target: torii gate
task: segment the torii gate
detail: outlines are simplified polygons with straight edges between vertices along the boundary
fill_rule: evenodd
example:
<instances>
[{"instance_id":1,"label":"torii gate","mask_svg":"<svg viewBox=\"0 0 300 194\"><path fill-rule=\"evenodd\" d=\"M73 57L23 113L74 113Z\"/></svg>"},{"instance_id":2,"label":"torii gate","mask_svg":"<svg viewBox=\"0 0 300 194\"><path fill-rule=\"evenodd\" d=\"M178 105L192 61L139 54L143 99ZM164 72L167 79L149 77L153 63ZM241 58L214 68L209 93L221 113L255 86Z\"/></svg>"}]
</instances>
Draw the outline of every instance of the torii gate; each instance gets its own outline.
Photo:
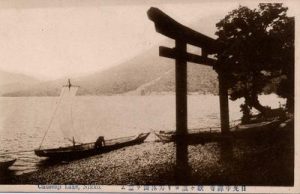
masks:
<instances>
[{"instance_id":1,"label":"torii gate","mask_svg":"<svg viewBox=\"0 0 300 194\"><path fill-rule=\"evenodd\" d=\"M222 134L227 134L229 131L229 119L228 96L228 92L225 80L225 76L217 60L209 57L207 55L217 53L220 48L219 43L215 40L191 29L179 23L167 15L157 8L152 7L148 11L148 16L155 24L156 31L170 38L175 40L175 48L169 48L161 46L159 48L159 56L175 59L176 71L175 75L176 79L176 145L176 155L181 157L177 157L177 165L180 169L183 166L187 166L187 144L184 139L184 138L187 133L187 62L191 62L203 65L207 65L212 67L218 72L219 88L221 128ZM200 47L202 52L201 55L187 53L187 43L197 47ZM180 170L182 174L184 170Z\"/></svg>"}]
</instances>

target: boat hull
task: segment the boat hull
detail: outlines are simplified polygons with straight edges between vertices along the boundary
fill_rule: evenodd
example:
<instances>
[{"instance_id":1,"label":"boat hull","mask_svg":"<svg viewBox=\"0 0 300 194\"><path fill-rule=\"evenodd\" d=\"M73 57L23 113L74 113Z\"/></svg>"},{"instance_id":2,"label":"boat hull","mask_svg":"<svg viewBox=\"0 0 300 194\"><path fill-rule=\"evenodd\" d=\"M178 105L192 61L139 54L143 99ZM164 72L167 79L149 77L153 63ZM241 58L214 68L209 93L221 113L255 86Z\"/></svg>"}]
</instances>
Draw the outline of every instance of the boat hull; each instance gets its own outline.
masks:
<instances>
[{"instance_id":1,"label":"boat hull","mask_svg":"<svg viewBox=\"0 0 300 194\"><path fill-rule=\"evenodd\" d=\"M265 122L258 124L239 125L230 129L230 132L226 135L221 133L221 131L212 131L214 132L206 131L201 131L187 134L183 136L179 136L176 138L176 135L174 131L170 132L166 132L162 131L154 133L158 137L159 141L166 143L170 142L174 142L177 139L182 139L190 145L197 144L203 144L211 142L222 141L231 140L229 139L236 138L250 138L263 137L264 134L268 135L270 132L274 131L274 129L280 125L281 121L277 120L266 122Z\"/></svg>"},{"instance_id":2,"label":"boat hull","mask_svg":"<svg viewBox=\"0 0 300 194\"><path fill-rule=\"evenodd\" d=\"M51 149L43 149L35 150L35 154L40 157L46 157L50 159L57 160L72 160L91 156L108 152L125 147L143 143L146 138L148 137L149 133L143 133L141 134L140 134L136 137L128 137L127 139L123 138L123 139L119 141L117 140L107 140L105 145L101 147L95 147L95 143L89 143L83 144L67 147Z\"/></svg>"},{"instance_id":3,"label":"boat hull","mask_svg":"<svg viewBox=\"0 0 300 194\"><path fill-rule=\"evenodd\" d=\"M219 141L223 139L229 138L228 136L222 135L221 136L221 132L209 132L191 133L187 134L176 137L175 132L171 133L166 133L162 132L158 133L155 132L155 134L161 142L165 143L172 142L176 141L176 139L180 139L185 141L186 142L190 145L197 144L203 144L208 142Z\"/></svg>"},{"instance_id":4,"label":"boat hull","mask_svg":"<svg viewBox=\"0 0 300 194\"><path fill-rule=\"evenodd\" d=\"M16 159L13 159L11 160L0 162L0 170L2 171L9 170L7 169L11 166L15 163Z\"/></svg>"}]
</instances>

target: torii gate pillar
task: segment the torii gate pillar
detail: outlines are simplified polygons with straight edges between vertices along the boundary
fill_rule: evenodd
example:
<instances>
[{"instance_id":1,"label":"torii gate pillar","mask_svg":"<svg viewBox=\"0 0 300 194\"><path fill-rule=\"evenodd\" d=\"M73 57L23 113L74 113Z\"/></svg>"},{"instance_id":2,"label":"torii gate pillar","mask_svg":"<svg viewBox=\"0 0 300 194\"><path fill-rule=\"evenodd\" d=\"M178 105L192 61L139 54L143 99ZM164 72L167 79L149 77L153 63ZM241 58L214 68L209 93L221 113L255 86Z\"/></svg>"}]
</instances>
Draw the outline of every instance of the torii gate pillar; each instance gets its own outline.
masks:
<instances>
[{"instance_id":1,"label":"torii gate pillar","mask_svg":"<svg viewBox=\"0 0 300 194\"><path fill-rule=\"evenodd\" d=\"M175 87L176 93L176 123L177 135L180 136L186 135L187 131L187 62L181 57L179 56L186 52L186 47L187 49L186 43L178 40L176 40L175 45L175 50L177 54L178 58L176 59L175 70L175 80L176 89Z\"/></svg>"},{"instance_id":2,"label":"torii gate pillar","mask_svg":"<svg viewBox=\"0 0 300 194\"><path fill-rule=\"evenodd\" d=\"M221 132L224 134L228 134L229 132L229 113L228 96L228 92L226 78L225 74L221 72L218 72L219 88L219 96L220 108L221 126Z\"/></svg>"},{"instance_id":3,"label":"torii gate pillar","mask_svg":"<svg viewBox=\"0 0 300 194\"><path fill-rule=\"evenodd\" d=\"M185 53L188 45L184 42L176 39L175 46L175 52L178 57L175 62L175 75L176 79L175 83L176 87L176 168L177 166L175 177L177 184L184 184L187 180L189 176L188 155L188 150L187 143L184 138L187 133L187 61L183 58L183 53Z\"/></svg>"}]
</instances>

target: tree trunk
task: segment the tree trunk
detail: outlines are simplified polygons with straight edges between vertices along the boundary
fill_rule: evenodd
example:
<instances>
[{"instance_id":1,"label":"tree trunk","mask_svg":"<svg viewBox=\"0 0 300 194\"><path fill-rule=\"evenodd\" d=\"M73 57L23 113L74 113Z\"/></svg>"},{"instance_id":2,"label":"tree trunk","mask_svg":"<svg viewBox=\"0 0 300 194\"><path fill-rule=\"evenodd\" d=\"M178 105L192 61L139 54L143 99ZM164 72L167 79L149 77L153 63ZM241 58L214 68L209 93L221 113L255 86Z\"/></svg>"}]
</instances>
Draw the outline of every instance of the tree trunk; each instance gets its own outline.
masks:
<instances>
[{"instance_id":1,"label":"tree trunk","mask_svg":"<svg viewBox=\"0 0 300 194\"><path fill-rule=\"evenodd\" d=\"M254 108L264 115L265 115L268 110L269 109L261 105L258 99L258 96L256 95L254 95L252 96L245 97L245 101L247 105Z\"/></svg>"},{"instance_id":2,"label":"tree trunk","mask_svg":"<svg viewBox=\"0 0 300 194\"><path fill-rule=\"evenodd\" d=\"M268 109L260 104L259 100L258 99L258 93L257 80L257 76L259 76L259 72L253 72L252 77L252 84L253 84L251 88L250 89L248 96L248 100L246 97L246 103L251 107L253 107L261 113L261 114L266 115L266 113ZM248 104L247 102L248 101Z\"/></svg>"},{"instance_id":3,"label":"tree trunk","mask_svg":"<svg viewBox=\"0 0 300 194\"><path fill-rule=\"evenodd\" d=\"M294 113L294 97L291 97L291 96L287 98L286 106L289 113Z\"/></svg>"},{"instance_id":4,"label":"tree trunk","mask_svg":"<svg viewBox=\"0 0 300 194\"><path fill-rule=\"evenodd\" d=\"M263 114L265 114L268 109L266 107L261 105L258 99L258 96L252 97L253 99L253 107Z\"/></svg>"}]
</instances>

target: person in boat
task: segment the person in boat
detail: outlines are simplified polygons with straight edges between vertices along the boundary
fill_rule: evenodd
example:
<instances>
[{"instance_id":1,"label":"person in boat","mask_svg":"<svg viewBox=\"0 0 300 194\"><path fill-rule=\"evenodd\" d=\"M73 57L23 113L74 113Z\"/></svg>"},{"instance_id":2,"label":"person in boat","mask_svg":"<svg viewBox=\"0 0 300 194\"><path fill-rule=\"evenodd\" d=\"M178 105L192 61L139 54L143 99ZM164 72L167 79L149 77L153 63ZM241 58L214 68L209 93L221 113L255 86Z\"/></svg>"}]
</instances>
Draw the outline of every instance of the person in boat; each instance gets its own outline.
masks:
<instances>
[{"instance_id":1,"label":"person in boat","mask_svg":"<svg viewBox=\"0 0 300 194\"><path fill-rule=\"evenodd\" d=\"M95 148L98 149L104 146L105 146L105 141L103 136L99 136L95 143Z\"/></svg>"}]
</instances>

